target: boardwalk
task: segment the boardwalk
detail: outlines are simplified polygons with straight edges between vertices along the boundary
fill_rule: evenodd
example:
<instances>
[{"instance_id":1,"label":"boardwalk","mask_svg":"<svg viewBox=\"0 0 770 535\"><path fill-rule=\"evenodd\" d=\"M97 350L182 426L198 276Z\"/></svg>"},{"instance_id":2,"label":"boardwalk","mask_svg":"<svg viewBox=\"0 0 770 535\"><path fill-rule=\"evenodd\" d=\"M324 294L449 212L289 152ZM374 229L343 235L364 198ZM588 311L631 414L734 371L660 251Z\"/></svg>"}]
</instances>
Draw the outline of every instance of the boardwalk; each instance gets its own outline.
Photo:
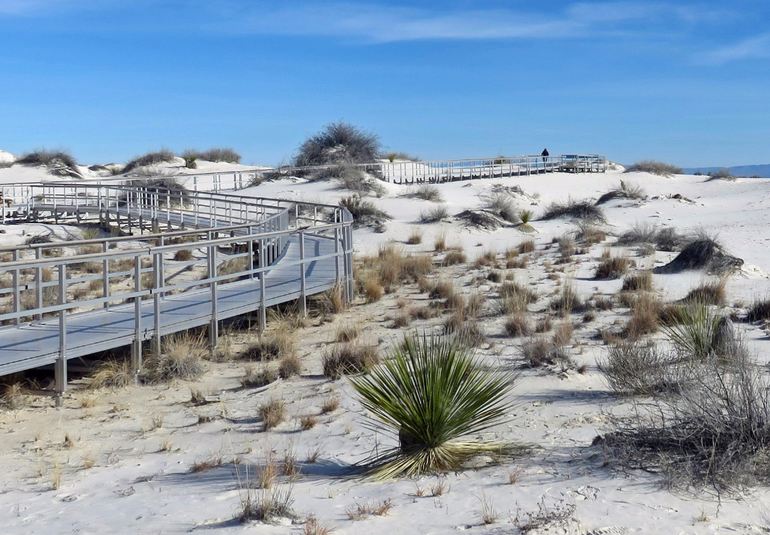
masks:
<instances>
[{"instance_id":1,"label":"boardwalk","mask_svg":"<svg viewBox=\"0 0 770 535\"><path fill-rule=\"evenodd\" d=\"M55 363L58 392L65 391L67 360L122 346L131 346L136 372L141 366L141 341L152 340L155 351L159 349L162 336L208 325L211 344L216 345L220 320L256 311L264 327L266 307L298 299L303 312L307 296L324 292L338 285L347 296L352 292L352 238L350 214L335 206L289 202L273 199L251 199L232 195L190 194L175 205L166 191L142 192L123 187L72 185L32 185L24 198L16 197L6 217L21 220L93 221L135 230L131 236L65 243L68 249L91 248L84 254L57 256L52 254L62 243L32 245L7 251L15 259L0 264L0 274L11 274L13 283L0 294L10 298L10 312L0 313L0 321L11 324L0 328L0 376ZM76 288L87 283L104 289L100 296L77 297ZM150 231L163 227L192 229L161 234ZM83 266L102 266L98 273L82 272ZM56 295L55 303L45 303L44 295ZM57 275L46 281L42 271ZM93 246L101 246L103 253L93 253ZM191 275L203 267L203 274Z\"/></svg>"}]
</instances>

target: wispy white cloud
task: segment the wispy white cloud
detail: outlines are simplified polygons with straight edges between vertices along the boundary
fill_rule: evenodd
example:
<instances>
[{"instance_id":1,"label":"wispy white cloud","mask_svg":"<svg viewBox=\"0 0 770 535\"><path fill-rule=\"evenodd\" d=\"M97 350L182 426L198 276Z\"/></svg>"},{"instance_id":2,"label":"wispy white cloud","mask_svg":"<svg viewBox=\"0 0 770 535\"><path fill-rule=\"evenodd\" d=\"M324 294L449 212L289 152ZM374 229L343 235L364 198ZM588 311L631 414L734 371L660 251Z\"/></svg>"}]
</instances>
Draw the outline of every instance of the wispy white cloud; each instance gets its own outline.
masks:
<instances>
[{"instance_id":1,"label":"wispy white cloud","mask_svg":"<svg viewBox=\"0 0 770 535\"><path fill-rule=\"evenodd\" d=\"M707 52L703 54L698 58L701 62L719 65L742 60L770 58L770 32L751 37Z\"/></svg>"}]
</instances>

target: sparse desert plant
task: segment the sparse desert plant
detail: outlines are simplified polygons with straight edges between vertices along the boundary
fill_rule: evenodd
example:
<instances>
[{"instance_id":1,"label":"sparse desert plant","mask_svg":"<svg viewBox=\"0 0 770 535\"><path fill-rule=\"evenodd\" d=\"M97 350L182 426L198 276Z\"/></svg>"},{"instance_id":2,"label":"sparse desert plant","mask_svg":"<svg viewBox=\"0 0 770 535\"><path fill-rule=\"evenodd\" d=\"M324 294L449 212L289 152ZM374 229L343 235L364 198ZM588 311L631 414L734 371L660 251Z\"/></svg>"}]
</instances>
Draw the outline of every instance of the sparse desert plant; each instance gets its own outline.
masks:
<instances>
[{"instance_id":1,"label":"sparse desert plant","mask_svg":"<svg viewBox=\"0 0 770 535\"><path fill-rule=\"evenodd\" d=\"M698 286L690 290L683 299L683 303L701 303L709 305L715 305L720 306L725 304L726 300L726 292L725 288L727 280L725 277L717 280L704 282Z\"/></svg>"},{"instance_id":2,"label":"sparse desert plant","mask_svg":"<svg viewBox=\"0 0 770 535\"><path fill-rule=\"evenodd\" d=\"M21 156L15 163L22 165L33 165L38 166L43 165L48 167L50 173L59 176L65 176L77 178L82 178L78 168L77 163L71 154L61 150L54 151L46 150L37 150Z\"/></svg>"},{"instance_id":3,"label":"sparse desert plant","mask_svg":"<svg viewBox=\"0 0 770 535\"><path fill-rule=\"evenodd\" d=\"M300 425L303 430L307 430L312 429L316 425L318 421L317 417L312 415L302 416L300 420Z\"/></svg>"},{"instance_id":4,"label":"sparse desert plant","mask_svg":"<svg viewBox=\"0 0 770 535\"><path fill-rule=\"evenodd\" d=\"M568 525L573 517L576 509L575 505L562 499L552 505L548 505L545 500L545 496L543 496L538 504L538 510L533 512L524 512L517 510L512 522L522 535L539 532L545 533L562 531L560 528Z\"/></svg>"},{"instance_id":5,"label":"sparse desert plant","mask_svg":"<svg viewBox=\"0 0 770 535\"><path fill-rule=\"evenodd\" d=\"M309 515L305 520L303 528L303 535L330 535L332 531L330 528L325 527L319 522L315 516Z\"/></svg>"},{"instance_id":6,"label":"sparse desert plant","mask_svg":"<svg viewBox=\"0 0 770 535\"><path fill-rule=\"evenodd\" d=\"M263 422L265 430L269 430L274 428L284 421L285 417L285 404L283 400L277 399L272 399L259 406L258 412Z\"/></svg>"},{"instance_id":7,"label":"sparse desert plant","mask_svg":"<svg viewBox=\"0 0 770 535\"><path fill-rule=\"evenodd\" d=\"M587 221L601 222L605 221L605 216L601 209L593 203L589 201L578 201L570 199L565 203L553 203L548 206L542 216L542 220L549 220L558 218L567 217L578 220Z\"/></svg>"},{"instance_id":8,"label":"sparse desert plant","mask_svg":"<svg viewBox=\"0 0 770 535\"><path fill-rule=\"evenodd\" d=\"M483 494L479 497L480 503L480 507L479 516L483 524L486 525L492 524L496 522L499 516L491 501Z\"/></svg>"},{"instance_id":9,"label":"sparse desert plant","mask_svg":"<svg viewBox=\"0 0 770 535\"><path fill-rule=\"evenodd\" d=\"M558 314L562 317L565 317L570 314L583 311L585 305L578 296L570 282L566 282L562 287L558 295L550 301L550 309Z\"/></svg>"},{"instance_id":10,"label":"sparse desert plant","mask_svg":"<svg viewBox=\"0 0 770 535\"><path fill-rule=\"evenodd\" d=\"M464 459L471 455L486 451L502 451L504 444L487 442L461 441L463 437L475 434L493 425L507 414L510 406L507 396L511 379L489 371L479 363L468 348L453 338L413 334L408 336L393 351L391 357L366 375L352 378L352 383L364 407L390 431L398 436L399 446L387 451L378 452L370 461L371 476L384 479L404 475L408 476L459 469Z\"/></svg>"},{"instance_id":11,"label":"sparse desert plant","mask_svg":"<svg viewBox=\"0 0 770 535\"><path fill-rule=\"evenodd\" d=\"M342 188L355 192L360 195L375 194L378 198L385 194L385 190L380 181L376 178L370 176L360 168L350 164L339 164L332 168L329 172L340 184Z\"/></svg>"},{"instance_id":12,"label":"sparse desert plant","mask_svg":"<svg viewBox=\"0 0 770 535\"><path fill-rule=\"evenodd\" d=\"M516 209L511 198L507 193L497 192L483 198L483 206L486 210L491 212L502 219L511 223L517 223L519 219Z\"/></svg>"},{"instance_id":13,"label":"sparse desert plant","mask_svg":"<svg viewBox=\"0 0 770 535\"><path fill-rule=\"evenodd\" d=\"M347 163L366 163L373 162L378 158L380 151L380 143L376 135L364 131L350 124L343 122L335 122L324 127L322 131L303 142L294 159L294 166L310 166Z\"/></svg>"},{"instance_id":14,"label":"sparse desert plant","mask_svg":"<svg viewBox=\"0 0 770 535\"><path fill-rule=\"evenodd\" d=\"M651 403L638 404L629 416L613 419L613 430L604 437L602 443L610 461L628 468L641 467L663 474L668 484L678 487L693 488L709 487L719 493L733 491L754 483L767 480L767 459L770 454L770 386L763 371L742 345L736 344L726 359L708 357L697 367L690 368L686 386L674 395L654 397Z\"/></svg>"},{"instance_id":15,"label":"sparse desert plant","mask_svg":"<svg viewBox=\"0 0 770 535\"><path fill-rule=\"evenodd\" d=\"M615 199L628 199L637 200L646 198L644 191L640 186L631 184L625 181L621 180L618 187L604 194L597 200L596 204L600 205Z\"/></svg>"},{"instance_id":16,"label":"sparse desert plant","mask_svg":"<svg viewBox=\"0 0 770 535\"><path fill-rule=\"evenodd\" d=\"M449 214L447 208L443 204L438 206L434 207L420 213L419 222L423 224L437 223L447 218Z\"/></svg>"},{"instance_id":17,"label":"sparse desert plant","mask_svg":"<svg viewBox=\"0 0 770 535\"><path fill-rule=\"evenodd\" d=\"M446 250L446 234L442 232L435 236L434 241L434 249L437 253Z\"/></svg>"},{"instance_id":18,"label":"sparse desert plant","mask_svg":"<svg viewBox=\"0 0 770 535\"><path fill-rule=\"evenodd\" d=\"M339 206L348 210L352 215L357 226L371 226L376 229L384 226L384 223L392 218L389 214L380 209L371 201L364 199L359 194L355 194L350 196L341 198L338 202Z\"/></svg>"},{"instance_id":19,"label":"sparse desert plant","mask_svg":"<svg viewBox=\"0 0 770 535\"><path fill-rule=\"evenodd\" d=\"M720 315L714 311L705 303L693 302L681 308L680 312L681 316L680 321L673 325L668 325L663 327L664 332L677 350L682 354L700 360L711 356L722 357L733 352L737 343L733 326L729 319Z\"/></svg>"},{"instance_id":20,"label":"sparse desert plant","mask_svg":"<svg viewBox=\"0 0 770 535\"><path fill-rule=\"evenodd\" d=\"M280 359L278 371L279 375L282 379L287 379L296 375L299 375L302 369L301 362L295 353L285 355Z\"/></svg>"},{"instance_id":21,"label":"sparse desert plant","mask_svg":"<svg viewBox=\"0 0 770 535\"><path fill-rule=\"evenodd\" d=\"M521 312L517 312L508 317L504 325L505 330L509 337L514 337L526 336L532 333L532 327L526 315Z\"/></svg>"},{"instance_id":22,"label":"sparse desert plant","mask_svg":"<svg viewBox=\"0 0 770 535\"><path fill-rule=\"evenodd\" d=\"M563 321L554 329L553 340L554 345L558 347L569 345L572 339L574 328L570 321Z\"/></svg>"},{"instance_id":23,"label":"sparse desert plant","mask_svg":"<svg viewBox=\"0 0 770 535\"><path fill-rule=\"evenodd\" d=\"M346 508L346 514L350 520L357 521L362 520L371 515L379 516L383 516L387 514L393 506L392 500L386 499L381 502L356 503L353 505Z\"/></svg>"},{"instance_id":24,"label":"sparse desert plant","mask_svg":"<svg viewBox=\"0 0 770 535\"><path fill-rule=\"evenodd\" d=\"M263 489L255 491L247 490L246 494L241 501L241 508L239 517L242 522L255 521L269 522L279 518L293 518L296 516L292 508L294 501L292 494L292 489L289 485L284 488L276 487L269 489Z\"/></svg>"},{"instance_id":25,"label":"sparse desert plant","mask_svg":"<svg viewBox=\"0 0 770 535\"><path fill-rule=\"evenodd\" d=\"M635 395L650 396L667 392L676 392L679 387L679 382L673 372L674 359L660 350L655 344L649 343L643 344L636 342L622 342L610 347L607 357L597 363L611 389L618 395Z\"/></svg>"},{"instance_id":26,"label":"sparse desert plant","mask_svg":"<svg viewBox=\"0 0 770 535\"><path fill-rule=\"evenodd\" d=\"M371 274L364 279L363 288L363 292L366 299L367 303L372 303L380 300L384 294L385 290L376 274Z\"/></svg>"},{"instance_id":27,"label":"sparse desert plant","mask_svg":"<svg viewBox=\"0 0 770 535\"><path fill-rule=\"evenodd\" d=\"M189 261L193 259L193 252L189 249L181 249L176 251L174 255L173 260L178 261Z\"/></svg>"},{"instance_id":28,"label":"sparse desert plant","mask_svg":"<svg viewBox=\"0 0 770 535\"><path fill-rule=\"evenodd\" d=\"M291 330L276 328L270 332L263 334L255 341L250 342L239 358L252 361L272 361L294 353L296 349L296 345L294 335Z\"/></svg>"},{"instance_id":29,"label":"sparse desert plant","mask_svg":"<svg viewBox=\"0 0 770 535\"><path fill-rule=\"evenodd\" d=\"M403 328L409 326L411 322L412 318L411 314L408 312L399 312L393 319L393 328Z\"/></svg>"},{"instance_id":30,"label":"sparse desert plant","mask_svg":"<svg viewBox=\"0 0 770 535\"><path fill-rule=\"evenodd\" d=\"M616 256L606 255L600 261L596 268L594 278L600 280L607 280L619 278L627 273L633 263L629 258L622 256L618 257Z\"/></svg>"},{"instance_id":31,"label":"sparse desert plant","mask_svg":"<svg viewBox=\"0 0 770 535\"><path fill-rule=\"evenodd\" d=\"M351 342L357 338L361 333L361 325L357 323L345 323L338 326L335 333L335 341L340 342Z\"/></svg>"},{"instance_id":32,"label":"sparse desert plant","mask_svg":"<svg viewBox=\"0 0 770 535\"><path fill-rule=\"evenodd\" d=\"M625 173L636 172L644 172L661 176L671 176L677 174L682 174L682 170L680 167L667 163L651 160L643 160L635 163L626 168Z\"/></svg>"},{"instance_id":33,"label":"sparse desert plant","mask_svg":"<svg viewBox=\"0 0 770 535\"><path fill-rule=\"evenodd\" d=\"M336 344L333 349L325 354L323 358L323 372L325 376L334 379L338 379L343 375L357 374L368 371L379 362L379 356L375 347L365 345L348 343L346 344Z\"/></svg>"},{"instance_id":34,"label":"sparse desert plant","mask_svg":"<svg viewBox=\"0 0 770 535\"><path fill-rule=\"evenodd\" d=\"M529 223L532 219L534 215L533 211L528 209L524 209L519 211L518 216L523 226L524 225L528 225Z\"/></svg>"},{"instance_id":35,"label":"sparse desert plant","mask_svg":"<svg viewBox=\"0 0 770 535\"><path fill-rule=\"evenodd\" d=\"M335 396L331 396L326 398L325 398L321 406L321 413L326 414L333 412L339 408L340 404L339 398Z\"/></svg>"},{"instance_id":36,"label":"sparse desert plant","mask_svg":"<svg viewBox=\"0 0 770 535\"><path fill-rule=\"evenodd\" d=\"M192 149L185 150L182 156L185 160L201 160L213 162L240 163L242 157L236 151L231 148L213 148L201 151Z\"/></svg>"},{"instance_id":37,"label":"sparse desert plant","mask_svg":"<svg viewBox=\"0 0 770 535\"><path fill-rule=\"evenodd\" d=\"M20 381L15 381L2 385L2 396L0 396L0 404L5 407L14 410L18 409L24 406L25 402L25 389Z\"/></svg>"},{"instance_id":38,"label":"sparse desert plant","mask_svg":"<svg viewBox=\"0 0 770 535\"><path fill-rule=\"evenodd\" d=\"M575 233L575 239L587 245L591 245L603 242L607 237L606 231L600 227L589 222L581 221L577 223L577 230Z\"/></svg>"},{"instance_id":39,"label":"sparse desert plant","mask_svg":"<svg viewBox=\"0 0 770 535\"><path fill-rule=\"evenodd\" d=\"M740 268L745 263L742 259L729 255L721 243L714 237L703 234L699 234L685 245L677 256L668 264L654 268L653 273L677 273L688 270L704 269L707 273L722 276Z\"/></svg>"},{"instance_id":40,"label":"sparse desert plant","mask_svg":"<svg viewBox=\"0 0 770 535\"><path fill-rule=\"evenodd\" d=\"M422 232L418 229L413 229L407 239L406 243L412 245L416 245L422 243Z\"/></svg>"},{"instance_id":41,"label":"sparse desert plant","mask_svg":"<svg viewBox=\"0 0 770 535\"><path fill-rule=\"evenodd\" d=\"M633 299L630 305L631 311L631 317L626 327L626 335L632 339L636 339L646 334L651 334L657 331L660 325L659 319L662 306L661 302L654 294L648 293L641 293Z\"/></svg>"},{"instance_id":42,"label":"sparse desert plant","mask_svg":"<svg viewBox=\"0 0 770 535\"><path fill-rule=\"evenodd\" d=\"M241 384L243 388L262 387L274 382L278 379L278 372L270 368L264 367L257 368L257 367L250 365L245 367L244 375L241 379Z\"/></svg>"},{"instance_id":43,"label":"sparse desert plant","mask_svg":"<svg viewBox=\"0 0 770 535\"><path fill-rule=\"evenodd\" d=\"M729 169L725 168L720 169L710 173L706 181L722 180L726 180L731 181L737 179L732 174Z\"/></svg>"},{"instance_id":44,"label":"sparse desert plant","mask_svg":"<svg viewBox=\"0 0 770 535\"><path fill-rule=\"evenodd\" d=\"M183 379L187 380L199 377L204 371L203 357L206 352L202 337L188 334L168 336L164 341L161 354L154 354L147 358L140 376L143 381L151 383L161 383L176 379Z\"/></svg>"},{"instance_id":45,"label":"sparse desert plant","mask_svg":"<svg viewBox=\"0 0 770 535\"><path fill-rule=\"evenodd\" d=\"M99 364L94 374L92 375L88 384L89 388L123 388L135 383L136 375L132 372L130 364L127 360L117 361L119 360L108 360Z\"/></svg>"},{"instance_id":46,"label":"sparse desert plant","mask_svg":"<svg viewBox=\"0 0 770 535\"><path fill-rule=\"evenodd\" d=\"M518 244L518 253L521 254L530 253L535 251L535 244L534 240L525 240Z\"/></svg>"},{"instance_id":47,"label":"sparse desert plant","mask_svg":"<svg viewBox=\"0 0 770 535\"><path fill-rule=\"evenodd\" d=\"M641 271L641 272L625 276L622 284L621 291L627 291L631 292L642 291L653 291L653 279L651 271Z\"/></svg>"},{"instance_id":48,"label":"sparse desert plant","mask_svg":"<svg viewBox=\"0 0 770 535\"><path fill-rule=\"evenodd\" d=\"M123 173L127 173L137 168L167 162L172 162L175 158L174 153L169 150L164 149L157 151L148 153L142 156L135 158L127 163L123 170Z\"/></svg>"},{"instance_id":49,"label":"sparse desert plant","mask_svg":"<svg viewBox=\"0 0 770 535\"><path fill-rule=\"evenodd\" d=\"M439 190L436 186L428 184L423 184L414 189L409 195L412 197L418 198L426 201L437 202L443 202L442 196Z\"/></svg>"},{"instance_id":50,"label":"sparse desert plant","mask_svg":"<svg viewBox=\"0 0 770 535\"><path fill-rule=\"evenodd\" d=\"M449 266L464 263L468 260L465 254L462 250L453 249L446 252L443 259L442 264L445 266Z\"/></svg>"},{"instance_id":51,"label":"sparse desert plant","mask_svg":"<svg viewBox=\"0 0 770 535\"><path fill-rule=\"evenodd\" d=\"M770 320L770 299L760 299L755 301L749 308L747 316L747 320L751 322L764 321Z\"/></svg>"},{"instance_id":52,"label":"sparse desert plant","mask_svg":"<svg viewBox=\"0 0 770 535\"><path fill-rule=\"evenodd\" d=\"M534 368L553 365L560 365L565 368L570 364L571 360L569 356L562 347L556 345L546 337L538 336L525 341L521 346L521 351L525 359L527 366Z\"/></svg>"}]
</instances>

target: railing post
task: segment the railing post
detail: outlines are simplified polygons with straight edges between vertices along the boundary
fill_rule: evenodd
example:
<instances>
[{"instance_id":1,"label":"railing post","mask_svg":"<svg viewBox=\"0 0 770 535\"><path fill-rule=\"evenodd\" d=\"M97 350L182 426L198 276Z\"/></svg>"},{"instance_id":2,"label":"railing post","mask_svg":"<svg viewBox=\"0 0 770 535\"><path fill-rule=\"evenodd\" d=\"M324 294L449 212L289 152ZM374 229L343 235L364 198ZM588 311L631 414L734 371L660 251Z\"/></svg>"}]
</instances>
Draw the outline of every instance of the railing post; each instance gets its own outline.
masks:
<instances>
[{"instance_id":1,"label":"railing post","mask_svg":"<svg viewBox=\"0 0 770 535\"><path fill-rule=\"evenodd\" d=\"M266 327L266 284L265 280L266 272L264 269L266 265L265 258L265 250L264 237L259 242L259 266L261 269L259 276L260 282L260 297L259 322L259 327L260 333L264 331Z\"/></svg>"},{"instance_id":2,"label":"railing post","mask_svg":"<svg viewBox=\"0 0 770 535\"><path fill-rule=\"evenodd\" d=\"M109 310L109 303L108 299L110 294L110 277L109 260L106 255L109 249L109 243L106 239L102 245L103 252L105 253L105 257L103 261L103 297L105 298L104 305L104 310Z\"/></svg>"},{"instance_id":3,"label":"railing post","mask_svg":"<svg viewBox=\"0 0 770 535\"><path fill-rule=\"evenodd\" d=\"M305 246L304 231L300 230L299 235L300 263L300 312L303 317L307 316L306 282L305 255Z\"/></svg>"},{"instance_id":4,"label":"railing post","mask_svg":"<svg viewBox=\"0 0 770 535\"><path fill-rule=\"evenodd\" d=\"M21 319L18 314L21 310L20 289L20 269L14 269L12 274L13 296L13 312L17 314L17 315L14 321L17 326L21 323ZM17 248L12 253L12 261L18 261L19 255Z\"/></svg>"},{"instance_id":5,"label":"railing post","mask_svg":"<svg viewBox=\"0 0 770 535\"><path fill-rule=\"evenodd\" d=\"M161 353L161 322L160 289L163 285L162 280L163 280L162 265L159 258L161 253L154 253L153 258L153 271L154 287L152 291L153 295L154 325L154 333L153 346L154 352L158 357Z\"/></svg>"},{"instance_id":6,"label":"railing post","mask_svg":"<svg viewBox=\"0 0 770 535\"><path fill-rule=\"evenodd\" d=\"M138 375L142 366L142 346L141 323L141 296L138 294L142 291L141 274L141 256L136 254L134 266L134 289L137 294L134 300L134 341L132 345L132 372L134 375L135 382L138 382Z\"/></svg>"},{"instance_id":7,"label":"railing post","mask_svg":"<svg viewBox=\"0 0 770 535\"><path fill-rule=\"evenodd\" d=\"M59 349L57 358L55 362L55 377L56 407L61 407L63 404L63 395L66 389L67 383L66 341L66 311L63 307L59 312ZM66 295L66 264L63 263L59 265L58 282L58 295L59 305L64 306L67 300Z\"/></svg>"},{"instance_id":8,"label":"railing post","mask_svg":"<svg viewBox=\"0 0 770 535\"><path fill-rule=\"evenodd\" d=\"M38 265L36 268L36 304L39 310L43 307L43 269ZM41 248L35 248L35 254L36 260L40 260L42 252ZM42 312L38 311L36 316L38 320L42 320Z\"/></svg>"},{"instance_id":9,"label":"railing post","mask_svg":"<svg viewBox=\"0 0 770 535\"><path fill-rule=\"evenodd\" d=\"M216 253L216 245L208 247L209 274L211 294L211 319L209 329L209 343L212 354L218 343L218 317L217 294L217 282L214 280L217 276Z\"/></svg>"}]
</instances>

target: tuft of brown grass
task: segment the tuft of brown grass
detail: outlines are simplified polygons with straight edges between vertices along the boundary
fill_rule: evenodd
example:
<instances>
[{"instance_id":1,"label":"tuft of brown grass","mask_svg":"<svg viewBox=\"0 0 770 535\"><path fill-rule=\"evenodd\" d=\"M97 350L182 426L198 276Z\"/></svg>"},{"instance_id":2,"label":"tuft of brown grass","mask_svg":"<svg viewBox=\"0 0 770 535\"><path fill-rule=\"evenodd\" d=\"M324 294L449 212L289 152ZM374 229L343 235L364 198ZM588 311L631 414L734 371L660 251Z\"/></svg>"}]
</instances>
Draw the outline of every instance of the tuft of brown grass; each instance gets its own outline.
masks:
<instances>
[{"instance_id":1,"label":"tuft of brown grass","mask_svg":"<svg viewBox=\"0 0 770 535\"><path fill-rule=\"evenodd\" d=\"M301 417L300 421L300 425L303 430L309 430L316 426L317 422L317 417L310 415Z\"/></svg>"},{"instance_id":2,"label":"tuft of brown grass","mask_svg":"<svg viewBox=\"0 0 770 535\"><path fill-rule=\"evenodd\" d=\"M442 232L435 237L434 242L434 250L437 252L441 252L445 251L447 246L446 243L446 234Z\"/></svg>"},{"instance_id":3,"label":"tuft of brown grass","mask_svg":"<svg viewBox=\"0 0 770 535\"><path fill-rule=\"evenodd\" d=\"M284 421L286 414L284 400L272 399L259 407L258 411L264 425L264 430L269 430L274 428Z\"/></svg>"},{"instance_id":4,"label":"tuft of brown grass","mask_svg":"<svg viewBox=\"0 0 770 535\"><path fill-rule=\"evenodd\" d=\"M661 313L662 305L659 299L654 294L648 293L642 293L637 296L631 304L631 317L627 323L625 331L627 336L632 339L636 339L644 335L653 333L657 331L660 325L659 317Z\"/></svg>"},{"instance_id":5,"label":"tuft of brown grass","mask_svg":"<svg viewBox=\"0 0 770 535\"><path fill-rule=\"evenodd\" d=\"M296 350L296 344L293 332L289 329L277 328L271 332L263 334L255 341L249 344L246 349L240 356L242 359L263 362L276 360L285 356L294 354Z\"/></svg>"},{"instance_id":6,"label":"tuft of brown grass","mask_svg":"<svg viewBox=\"0 0 770 535\"><path fill-rule=\"evenodd\" d=\"M321 410L322 414L327 414L333 412L338 409L340 405L340 401L338 397L334 396L329 397L325 398L321 406Z\"/></svg>"},{"instance_id":7,"label":"tuft of brown grass","mask_svg":"<svg viewBox=\"0 0 770 535\"><path fill-rule=\"evenodd\" d=\"M102 388L125 388L135 382L135 376L132 372L129 361L108 360L99 364L96 371L90 378L88 387L93 389Z\"/></svg>"},{"instance_id":8,"label":"tuft of brown grass","mask_svg":"<svg viewBox=\"0 0 770 535\"><path fill-rule=\"evenodd\" d=\"M422 233L419 229L413 229L408 238L407 239L406 243L412 245L416 245L421 243L423 238Z\"/></svg>"},{"instance_id":9,"label":"tuft of brown grass","mask_svg":"<svg viewBox=\"0 0 770 535\"><path fill-rule=\"evenodd\" d=\"M621 291L629 291L633 292L638 291L646 291L648 292L653 290L653 279L651 271L643 271L638 273L626 276L623 281Z\"/></svg>"},{"instance_id":10,"label":"tuft of brown grass","mask_svg":"<svg viewBox=\"0 0 770 535\"><path fill-rule=\"evenodd\" d=\"M528 319L524 313L520 312L516 312L507 318L504 327L507 334L511 337L527 336L532 333L532 328Z\"/></svg>"},{"instance_id":11,"label":"tuft of brown grass","mask_svg":"<svg viewBox=\"0 0 770 535\"><path fill-rule=\"evenodd\" d=\"M323 372L325 376L334 379L338 379L343 375L361 373L367 371L379 362L379 355L375 347L349 343L344 344L338 344L330 351L325 354L323 358Z\"/></svg>"},{"instance_id":12,"label":"tuft of brown grass","mask_svg":"<svg viewBox=\"0 0 770 535\"><path fill-rule=\"evenodd\" d=\"M607 280L619 278L627 273L629 269L633 264L633 261L625 257L615 257L605 254L596 268L594 278L598 280Z\"/></svg>"},{"instance_id":13,"label":"tuft of brown grass","mask_svg":"<svg viewBox=\"0 0 770 535\"><path fill-rule=\"evenodd\" d=\"M722 278L717 280L705 282L695 288L691 289L683 299L683 303L688 304L696 303L709 305L722 306L726 303L726 278Z\"/></svg>"},{"instance_id":14,"label":"tuft of brown grass","mask_svg":"<svg viewBox=\"0 0 770 535\"><path fill-rule=\"evenodd\" d=\"M449 266L458 264L462 264L467 262L467 258L465 254L462 250L453 249L446 252L443 259L442 264L444 266Z\"/></svg>"},{"instance_id":15,"label":"tuft of brown grass","mask_svg":"<svg viewBox=\"0 0 770 535\"><path fill-rule=\"evenodd\" d=\"M243 388L262 387L274 382L278 379L278 373L274 370L265 367L259 368L250 365L245 368L244 376L241 379L241 384Z\"/></svg>"},{"instance_id":16,"label":"tuft of brown grass","mask_svg":"<svg viewBox=\"0 0 770 535\"><path fill-rule=\"evenodd\" d=\"M300 358L294 353L285 355L280 359L278 371L279 376L283 379L287 379L300 374L302 368Z\"/></svg>"},{"instance_id":17,"label":"tuft of brown grass","mask_svg":"<svg viewBox=\"0 0 770 535\"><path fill-rule=\"evenodd\" d=\"M522 254L534 252L536 248L534 240L529 239L524 241L519 244L517 249L519 254Z\"/></svg>"}]
</instances>

